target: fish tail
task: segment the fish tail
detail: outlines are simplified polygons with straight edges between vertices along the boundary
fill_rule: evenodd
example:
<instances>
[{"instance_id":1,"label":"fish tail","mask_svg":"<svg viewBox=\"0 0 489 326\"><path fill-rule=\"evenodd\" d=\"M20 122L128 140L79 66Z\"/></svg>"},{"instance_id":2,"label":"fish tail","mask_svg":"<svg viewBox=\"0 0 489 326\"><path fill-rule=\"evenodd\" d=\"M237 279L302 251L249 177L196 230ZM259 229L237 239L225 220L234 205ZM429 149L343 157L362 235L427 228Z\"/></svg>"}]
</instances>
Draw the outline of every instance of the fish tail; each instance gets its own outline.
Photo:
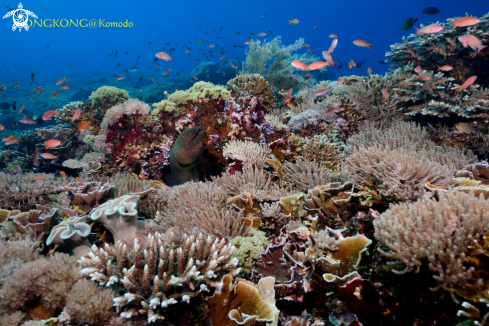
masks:
<instances>
[{"instance_id":1,"label":"fish tail","mask_svg":"<svg viewBox=\"0 0 489 326\"><path fill-rule=\"evenodd\" d=\"M419 30L416 26L415 28L415 36L418 36L419 34Z\"/></svg>"},{"instance_id":2,"label":"fish tail","mask_svg":"<svg viewBox=\"0 0 489 326\"><path fill-rule=\"evenodd\" d=\"M478 48L478 55L482 49L483 51L483 49L489 47L487 46L482 46Z\"/></svg>"},{"instance_id":3,"label":"fish tail","mask_svg":"<svg viewBox=\"0 0 489 326\"><path fill-rule=\"evenodd\" d=\"M170 57L170 62L172 62L173 58L174 57Z\"/></svg>"},{"instance_id":4,"label":"fish tail","mask_svg":"<svg viewBox=\"0 0 489 326\"><path fill-rule=\"evenodd\" d=\"M367 44L367 48L370 49L370 46L373 44Z\"/></svg>"}]
</instances>

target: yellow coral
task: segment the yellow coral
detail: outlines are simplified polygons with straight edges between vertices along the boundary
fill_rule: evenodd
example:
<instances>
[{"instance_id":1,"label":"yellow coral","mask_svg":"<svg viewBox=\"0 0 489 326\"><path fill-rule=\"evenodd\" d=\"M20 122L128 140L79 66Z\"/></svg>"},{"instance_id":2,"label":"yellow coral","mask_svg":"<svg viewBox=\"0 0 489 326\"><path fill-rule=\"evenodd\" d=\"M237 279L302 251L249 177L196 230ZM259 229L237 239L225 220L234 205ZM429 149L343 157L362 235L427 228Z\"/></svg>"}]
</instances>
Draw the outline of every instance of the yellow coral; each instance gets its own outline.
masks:
<instances>
[{"instance_id":1,"label":"yellow coral","mask_svg":"<svg viewBox=\"0 0 489 326\"><path fill-rule=\"evenodd\" d=\"M254 267L255 263L260 256L260 253L264 252L266 247L268 246L269 242L264 232L252 229L250 231L250 236L244 237L239 236L232 239L231 243L237 248L233 255L233 256L239 260L239 264L241 268L241 273L248 274Z\"/></svg>"},{"instance_id":2,"label":"yellow coral","mask_svg":"<svg viewBox=\"0 0 489 326\"><path fill-rule=\"evenodd\" d=\"M92 93L89 98L92 104L95 105L99 104L104 100L108 102L108 104L113 104L119 101L121 98L125 100L129 99L129 94L124 90L111 86L102 86Z\"/></svg>"},{"instance_id":3,"label":"yellow coral","mask_svg":"<svg viewBox=\"0 0 489 326\"><path fill-rule=\"evenodd\" d=\"M159 114L162 110L171 113L176 117L181 115L185 112L184 108L178 106L176 103L169 100L163 100L161 101L152 105L156 109L152 111L153 116Z\"/></svg>"},{"instance_id":4,"label":"yellow coral","mask_svg":"<svg viewBox=\"0 0 489 326\"><path fill-rule=\"evenodd\" d=\"M210 97L216 100L222 98L226 102L228 102L230 98L230 93L225 87L212 84L212 83L200 81L194 84L191 88L186 91L177 91L172 94L168 97L168 100L175 103L176 105L180 105L185 104L189 101L197 101L200 99L205 99Z\"/></svg>"}]
</instances>

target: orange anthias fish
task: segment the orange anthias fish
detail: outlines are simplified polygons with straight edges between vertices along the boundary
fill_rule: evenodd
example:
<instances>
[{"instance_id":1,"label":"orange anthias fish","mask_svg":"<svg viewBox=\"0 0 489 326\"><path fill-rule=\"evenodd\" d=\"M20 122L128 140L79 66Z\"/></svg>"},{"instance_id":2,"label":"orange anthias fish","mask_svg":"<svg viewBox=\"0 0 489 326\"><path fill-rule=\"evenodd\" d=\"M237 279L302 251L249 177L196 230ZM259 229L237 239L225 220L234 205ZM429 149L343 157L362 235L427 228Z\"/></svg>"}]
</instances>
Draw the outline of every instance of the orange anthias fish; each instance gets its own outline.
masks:
<instances>
[{"instance_id":1,"label":"orange anthias fish","mask_svg":"<svg viewBox=\"0 0 489 326\"><path fill-rule=\"evenodd\" d=\"M444 28L440 25L436 24L431 24L429 25L424 27L420 29L419 29L415 27L415 35L417 36L420 34L432 34L440 32Z\"/></svg>"},{"instance_id":2,"label":"orange anthias fish","mask_svg":"<svg viewBox=\"0 0 489 326\"><path fill-rule=\"evenodd\" d=\"M370 75L372 74L372 70L369 66L367 70Z\"/></svg>"},{"instance_id":3,"label":"orange anthias fish","mask_svg":"<svg viewBox=\"0 0 489 326\"><path fill-rule=\"evenodd\" d=\"M291 97L291 96L293 92L293 88L290 88L287 93L287 97Z\"/></svg>"},{"instance_id":4,"label":"orange anthias fish","mask_svg":"<svg viewBox=\"0 0 489 326\"><path fill-rule=\"evenodd\" d=\"M246 43L244 44L249 45L251 42L251 40L248 40L244 42Z\"/></svg>"},{"instance_id":5,"label":"orange anthias fish","mask_svg":"<svg viewBox=\"0 0 489 326\"><path fill-rule=\"evenodd\" d=\"M0 131L3 131L4 130L4 126L0 124Z\"/></svg>"},{"instance_id":6,"label":"orange anthias fish","mask_svg":"<svg viewBox=\"0 0 489 326\"><path fill-rule=\"evenodd\" d=\"M63 178L66 177L66 173L63 171L58 172L61 173L59 174L63 176Z\"/></svg>"},{"instance_id":7,"label":"orange anthias fish","mask_svg":"<svg viewBox=\"0 0 489 326\"><path fill-rule=\"evenodd\" d=\"M467 79L464 83L463 83L461 87L456 90L457 92L461 92L463 90L467 88L473 84L477 78L477 76L472 76L468 78Z\"/></svg>"},{"instance_id":8,"label":"orange anthias fish","mask_svg":"<svg viewBox=\"0 0 489 326\"><path fill-rule=\"evenodd\" d=\"M14 137L12 134L11 136L5 137L2 139L4 141L5 145L9 145L14 144L18 142L19 142L20 139L18 137Z\"/></svg>"},{"instance_id":9,"label":"orange anthias fish","mask_svg":"<svg viewBox=\"0 0 489 326\"><path fill-rule=\"evenodd\" d=\"M40 86L37 87L33 89L35 90L38 94L40 94L44 91L44 87Z\"/></svg>"},{"instance_id":10,"label":"orange anthias fish","mask_svg":"<svg viewBox=\"0 0 489 326\"><path fill-rule=\"evenodd\" d=\"M23 105L18 109L18 113L21 113L25 107L25 105Z\"/></svg>"},{"instance_id":11,"label":"orange anthias fish","mask_svg":"<svg viewBox=\"0 0 489 326\"><path fill-rule=\"evenodd\" d=\"M488 47L481 44L483 43L476 37L472 35L464 35L458 37L459 40L463 45L466 49L468 45L469 46L473 49L478 51L478 53L479 55L480 51Z\"/></svg>"},{"instance_id":12,"label":"orange anthias fish","mask_svg":"<svg viewBox=\"0 0 489 326\"><path fill-rule=\"evenodd\" d=\"M414 70L418 75L422 73L423 70L421 66L418 65L418 66L414 68Z\"/></svg>"},{"instance_id":13,"label":"orange anthias fish","mask_svg":"<svg viewBox=\"0 0 489 326\"><path fill-rule=\"evenodd\" d=\"M63 90L69 90L70 88L70 86L68 85L62 85L60 88Z\"/></svg>"},{"instance_id":14,"label":"orange anthias fish","mask_svg":"<svg viewBox=\"0 0 489 326\"><path fill-rule=\"evenodd\" d=\"M169 74L169 71L165 70L162 74L162 75L166 75L165 76Z\"/></svg>"},{"instance_id":15,"label":"orange anthias fish","mask_svg":"<svg viewBox=\"0 0 489 326\"><path fill-rule=\"evenodd\" d=\"M428 75L426 74L422 74L418 76L417 76L416 80L417 78L417 80L426 81L430 80L432 78Z\"/></svg>"},{"instance_id":16,"label":"orange anthias fish","mask_svg":"<svg viewBox=\"0 0 489 326\"><path fill-rule=\"evenodd\" d=\"M338 41L338 39L334 39L331 44L328 50L329 53L333 53L334 49L336 48Z\"/></svg>"},{"instance_id":17,"label":"orange anthias fish","mask_svg":"<svg viewBox=\"0 0 489 326\"><path fill-rule=\"evenodd\" d=\"M39 158L40 153L38 149L37 148L33 156L33 165L38 166L40 165Z\"/></svg>"},{"instance_id":18,"label":"orange anthias fish","mask_svg":"<svg viewBox=\"0 0 489 326\"><path fill-rule=\"evenodd\" d=\"M58 91L54 92L51 96L51 98L54 98L60 94L60 93L61 92Z\"/></svg>"},{"instance_id":19,"label":"orange anthias fish","mask_svg":"<svg viewBox=\"0 0 489 326\"><path fill-rule=\"evenodd\" d=\"M267 33L265 32L261 32L256 35L259 37L261 37L267 35Z\"/></svg>"},{"instance_id":20,"label":"orange anthias fish","mask_svg":"<svg viewBox=\"0 0 489 326\"><path fill-rule=\"evenodd\" d=\"M20 87L20 84L18 83L13 83L12 87L15 89L16 88Z\"/></svg>"},{"instance_id":21,"label":"orange anthias fish","mask_svg":"<svg viewBox=\"0 0 489 326\"><path fill-rule=\"evenodd\" d=\"M45 175L38 175L34 177L34 180L39 180L45 178Z\"/></svg>"},{"instance_id":22,"label":"orange anthias fish","mask_svg":"<svg viewBox=\"0 0 489 326\"><path fill-rule=\"evenodd\" d=\"M76 109L72 118L72 122L73 122L80 117L81 113L81 109L77 108L79 109Z\"/></svg>"},{"instance_id":23,"label":"orange anthias fish","mask_svg":"<svg viewBox=\"0 0 489 326\"><path fill-rule=\"evenodd\" d=\"M78 130L86 130L90 129L90 125L89 121L84 121L86 120L82 121L81 121L78 126Z\"/></svg>"},{"instance_id":24,"label":"orange anthias fish","mask_svg":"<svg viewBox=\"0 0 489 326\"><path fill-rule=\"evenodd\" d=\"M329 37L332 38L337 38L339 37L335 34L330 34Z\"/></svg>"},{"instance_id":25,"label":"orange anthias fish","mask_svg":"<svg viewBox=\"0 0 489 326\"><path fill-rule=\"evenodd\" d=\"M51 139L45 142L44 143L45 148L47 149L56 147L60 145L61 143L61 141L55 139Z\"/></svg>"},{"instance_id":26,"label":"orange anthias fish","mask_svg":"<svg viewBox=\"0 0 489 326\"><path fill-rule=\"evenodd\" d=\"M347 77L343 77L341 78L340 78L336 84L336 86L340 86L341 85L345 82L346 78Z\"/></svg>"},{"instance_id":27,"label":"orange anthias fish","mask_svg":"<svg viewBox=\"0 0 489 326\"><path fill-rule=\"evenodd\" d=\"M42 117L42 120L46 121L51 119L56 115L58 115L58 109L54 110L50 110L45 112Z\"/></svg>"},{"instance_id":28,"label":"orange anthias fish","mask_svg":"<svg viewBox=\"0 0 489 326\"><path fill-rule=\"evenodd\" d=\"M328 62L315 62L307 66L308 70L315 70L324 68L325 66L330 65Z\"/></svg>"},{"instance_id":29,"label":"orange anthias fish","mask_svg":"<svg viewBox=\"0 0 489 326\"><path fill-rule=\"evenodd\" d=\"M287 24L291 24L296 25L300 22L299 21L298 19L294 19L292 20L288 20L289 23Z\"/></svg>"},{"instance_id":30,"label":"orange anthias fish","mask_svg":"<svg viewBox=\"0 0 489 326\"><path fill-rule=\"evenodd\" d=\"M77 176L76 178L78 182L83 183L81 179L79 179L81 178Z\"/></svg>"},{"instance_id":31,"label":"orange anthias fish","mask_svg":"<svg viewBox=\"0 0 489 326\"><path fill-rule=\"evenodd\" d=\"M449 71L453 70L453 67L449 65L446 65L439 67L438 70L443 71Z\"/></svg>"},{"instance_id":32,"label":"orange anthias fish","mask_svg":"<svg viewBox=\"0 0 489 326\"><path fill-rule=\"evenodd\" d=\"M218 59L220 60L224 59L226 56L227 55L223 55Z\"/></svg>"},{"instance_id":33,"label":"orange anthias fish","mask_svg":"<svg viewBox=\"0 0 489 326\"><path fill-rule=\"evenodd\" d=\"M152 83L156 83L155 79L151 76L150 75L150 79L154 82Z\"/></svg>"},{"instance_id":34,"label":"orange anthias fish","mask_svg":"<svg viewBox=\"0 0 489 326\"><path fill-rule=\"evenodd\" d=\"M359 39L355 40L354 39L353 43L358 46L363 47L367 47L369 49L372 44L370 44L367 42L363 40Z\"/></svg>"},{"instance_id":35,"label":"orange anthias fish","mask_svg":"<svg viewBox=\"0 0 489 326\"><path fill-rule=\"evenodd\" d=\"M314 93L313 96L321 96L329 92L330 91L332 90L330 89L320 89Z\"/></svg>"},{"instance_id":36,"label":"orange anthias fish","mask_svg":"<svg viewBox=\"0 0 489 326\"><path fill-rule=\"evenodd\" d=\"M384 98L386 100L389 98L389 94L387 90L383 89L381 91Z\"/></svg>"},{"instance_id":37,"label":"orange anthias fish","mask_svg":"<svg viewBox=\"0 0 489 326\"><path fill-rule=\"evenodd\" d=\"M191 75L193 79L198 80L198 77L194 75Z\"/></svg>"},{"instance_id":38,"label":"orange anthias fish","mask_svg":"<svg viewBox=\"0 0 489 326\"><path fill-rule=\"evenodd\" d=\"M69 81L70 80L65 77L62 78L56 81L56 86L61 84L65 81Z\"/></svg>"},{"instance_id":39,"label":"orange anthias fish","mask_svg":"<svg viewBox=\"0 0 489 326\"><path fill-rule=\"evenodd\" d=\"M45 159L49 160L54 159L55 159L59 156L54 156L53 154L49 153L42 153L40 156Z\"/></svg>"},{"instance_id":40,"label":"orange anthias fish","mask_svg":"<svg viewBox=\"0 0 489 326\"><path fill-rule=\"evenodd\" d=\"M303 70L309 71L309 70L308 66L303 63L304 62L298 61L293 61L292 60L291 65L294 67L298 69Z\"/></svg>"},{"instance_id":41,"label":"orange anthias fish","mask_svg":"<svg viewBox=\"0 0 489 326\"><path fill-rule=\"evenodd\" d=\"M240 68L238 66L233 64L232 62L229 62L232 68L236 69Z\"/></svg>"},{"instance_id":42,"label":"orange anthias fish","mask_svg":"<svg viewBox=\"0 0 489 326\"><path fill-rule=\"evenodd\" d=\"M452 24L452 28L463 27L471 26L476 24L481 21L478 18L469 16L465 16L467 17L462 17L449 22Z\"/></svg>"},{"instance_id":43,"label":"orange anthias fish","mask_svg":"<svg viewBox=\"0 0 489 326\"><path fill-rule=\"evenodd\" d=\"M163 60L172 62L173 58L174 57L169 56L167 53L163 52L159 52L155 54L156 57Z\"/></svg>"},{"instance_id":44,"label":"orange anthias fish","mask_svg":"<svg viewBox=\"0 0 489 326\"><path fill-rule=\"evenodd\" d=\"M36 124L36 122L27 118L25 114L24 116L20 121L21 123L28 124Z\"/></svg>"}]
</instances>

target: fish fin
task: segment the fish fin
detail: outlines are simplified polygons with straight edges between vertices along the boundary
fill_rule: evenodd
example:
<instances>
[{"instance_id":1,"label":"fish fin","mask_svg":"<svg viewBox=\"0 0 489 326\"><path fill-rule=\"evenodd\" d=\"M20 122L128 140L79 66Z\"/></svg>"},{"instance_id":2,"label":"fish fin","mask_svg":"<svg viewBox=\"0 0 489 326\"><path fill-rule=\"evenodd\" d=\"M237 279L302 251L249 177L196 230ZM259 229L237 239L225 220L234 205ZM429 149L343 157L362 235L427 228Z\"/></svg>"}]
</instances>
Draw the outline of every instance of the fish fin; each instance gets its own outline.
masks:
<instances>
[{"instance_id":1,"label":"fish fin","mask_svg":"<svg viewBox=\"0 0 489 326\"><path fill-rule=\"evenodd\" d=\"M373 44L367 44L367 48L370 49L370 46Z\"/></svg>"},{"instance_id":2,"label":"fish fin","mask_svg":"<svg viewBox=\"0 0 489 326\"><path fill-rule=\"evenodd\" d=\"M419 30L416 26L415 28L415 36L418 36L419 34Z\"/></svg>"},{"instance_id":3,"label":"fish fin","mask_svg":"<svg viewBox=\"0 0 489 326\"><path fill-rule=\"evenodd\" d=\"M482 49L483 51L483 49L489 47L487 46L481 46L478 50L478 55Z\"/></svg>"}]
</instances>

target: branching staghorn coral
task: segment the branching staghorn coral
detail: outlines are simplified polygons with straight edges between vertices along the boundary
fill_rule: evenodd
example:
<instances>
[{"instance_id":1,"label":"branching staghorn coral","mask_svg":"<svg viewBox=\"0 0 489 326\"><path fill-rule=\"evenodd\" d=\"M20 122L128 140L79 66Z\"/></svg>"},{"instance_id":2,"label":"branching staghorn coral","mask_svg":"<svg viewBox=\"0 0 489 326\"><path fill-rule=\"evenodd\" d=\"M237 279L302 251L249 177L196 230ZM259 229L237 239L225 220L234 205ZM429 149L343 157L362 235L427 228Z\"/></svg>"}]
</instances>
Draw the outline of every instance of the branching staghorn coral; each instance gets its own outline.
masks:
<instances>
[{"instance_id":1,"label":"branching staghorn coral","mask_svg":"<svg viewBox=\"0 0 489 326\"><path fill-rule=\"evenodd\" d=\"M313 81L312 78L307 81L303 78L294 74L295 68L291 67L291 62L297 60L301 61L306 64L309 64L320 60L316 57L308 54L300 54L293 53L300 50L305 41L301 38L288 46L282 46L281 36L277 36L270 42L264 42L261 44L257 41L251 41L246 52L247 56L239 75L250 74L257 74L263 76L275 92L282 90L287 90L291 88L300 89L311 85Z\"/></svg>"},{"instance_id":2,"label":"branching staghorn coral","mask_svg":"<svg viewBox=\"0 0 489 326\"><path fill-rule=\"evenodd\" d=\"M427 264L438 284L433 290L443 289L450 292L455 301L455 293L467 299L477 298L481 291L488 288L486 273L481 266L477 264L477 250L470 252L472 247L489 235L489 202L482 196L478 198L472 195L459 192L439 193L439 200L427 199L412 203L393 206L374 220L375 236L384 247L379 249L383 255L393 260L390 264L402 264L392 271L401 274L413 271L418 272L423 265Z\"/></svg>"},{"instance_id":3,"label":"branching staghorn coral","mask_svg":"<svg viewBox=\"0 0 489 326\"><path fill-rule=\"evenodd\" d=\"M106 244L104 248L91 247L93 251L87 256L80 259L80 263L83 267L82 272L103 286L119 285L118 297L114 298L114 304L121 317L130 318L139 314L147 315L148 322L153 322L159 319L163 319L166 311L170 310L172 305L182 302L190 303L190 299L205 291L221 286L220 279L225 273L234 276L239 273L239 268L235 268L238 262L236 258L231 258L236 248L230 244L226 244L226 240L204 235L192 236L184 236L179 247L172 243L164 243L162 234L156 233L149 236L141 246L136 238L131 248L121 242L111 245Z\"/></svg>"}]
</instances>

